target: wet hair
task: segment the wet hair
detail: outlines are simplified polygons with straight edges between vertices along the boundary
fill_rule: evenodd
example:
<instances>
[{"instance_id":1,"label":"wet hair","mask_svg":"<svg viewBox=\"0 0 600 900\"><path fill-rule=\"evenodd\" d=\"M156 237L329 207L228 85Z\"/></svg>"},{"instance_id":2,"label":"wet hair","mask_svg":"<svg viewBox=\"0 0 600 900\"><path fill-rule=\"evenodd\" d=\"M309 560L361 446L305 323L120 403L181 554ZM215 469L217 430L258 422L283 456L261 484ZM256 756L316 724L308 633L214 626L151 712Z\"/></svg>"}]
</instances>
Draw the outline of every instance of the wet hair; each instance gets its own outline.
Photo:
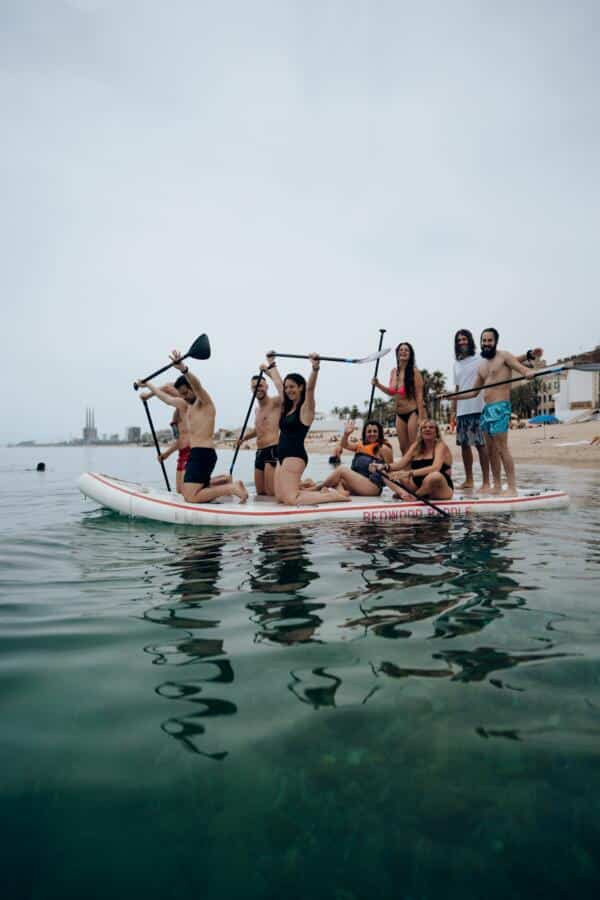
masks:
<instances>
[{"instance_id":1,"label":"wet hair","mask_svg":"<svg viewBox=\"0 0 600 900\"><path fill-rule=\"evenodd\" d=\"M286 380L292 380L301 390L301 396L297 408L300 409L306 397L306 381L303 376L297 373L290 373L283 378L284 388ZM287 416L293 404L287 396L284 390L284 396L282 410L282 417Z\"/></svg>"},{"instance_id":2,"label":"wet hair","mask_svg":"<svg viewBox=\"0 0 600 900\"><path fill-rule=\"evenodd\" d=\"M443 441L443 440L439 424L433 419L428 417L421 422L418 427L416 446L415 454L417 456L423 452L425 444L422 434L422 428L425 423L431 422L435 425L436 435L434 445L434 449L438 442Z\"/></svg>"},{"instance_id":3,"label":"wet hair","mask_svg":"<svg viewBox=\"0 0 600 900\"><path fill-rule=\"evenodd\" d=\"M467 356L474 356L476 351L475 346L475 342L471 331L467 329L459 329L456 333L454 339L455 358L460 360L458 341L459 337L464 336L468 339L468 351Z\"/></svg>"},{"instance_id":4,"label":"wet hair","mask_svg":"<svg viewBox=\"0 0 600 900\"><path fill-rule=\"evenodd\" d=\"M484 333L489 332L493 334L494 336L496 345L498 344L499 338L499 333L495 328L491 327L489 328L484 328L481 333L480 340L481 342L481 337L482 339Z\"/></svg>"},{"instance_id":5,"label":"wet hair","mask_svg":"<svg viewBox=\"0 0 600 900\"><path fill-rule=\"evenodd\" d=\"M174 387L178 389L184 386L190 388L190 385L184 374L175 379L177 380L174 383Z\"/></svg>"},{"instance_id":6,"label":"wet hair","mask_svg":"<svg viewBox=\"0 0 600 900\"><path fill-rule=\"evenodd\" d=\"M377 445L378 448L385 443L385 439L383 427L381 423L377 421L373 420L369 420L365 422L363 427L361 440L364 445L366 442L366 431L369 426L375 426L378 432Z\"/></svg>"},{"instance_id":7,"label":"wet hair","mask_svg":"<svg viewBox=\"0 0 600 900\"><path fill-rule=\"evenodd\" d=\"M405 346L409 348L409 358L406 364L404 375L405 396L415 398L414 381L415 355L412 345L408 342L402 340L396 347L395 351L397 370L399 369L398 353L401 347Z\"/></svg>"}]
</instances>

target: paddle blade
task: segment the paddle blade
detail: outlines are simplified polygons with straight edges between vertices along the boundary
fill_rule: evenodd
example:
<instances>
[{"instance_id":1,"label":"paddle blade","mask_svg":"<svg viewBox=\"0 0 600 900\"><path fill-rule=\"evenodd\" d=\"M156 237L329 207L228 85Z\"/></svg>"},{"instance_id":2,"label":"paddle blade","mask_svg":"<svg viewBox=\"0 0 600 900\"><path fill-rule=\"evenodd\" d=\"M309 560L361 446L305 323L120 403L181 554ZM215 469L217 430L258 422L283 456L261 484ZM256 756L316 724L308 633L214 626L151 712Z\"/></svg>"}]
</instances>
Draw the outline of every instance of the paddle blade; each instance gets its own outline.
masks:
<instances>
[{"instance_id":1,"label":"paddle blade","mask_svg":"<svg viewBox=\"0 0 600 900\"><path fill-rule=\"evenodd\" d=\"M194 342L186 355L192 358L199 360L205 360L211 357L211 350L208 336L205 334L201 334Z\"/></svg>"},{"instance_id":2,"label":"paddle blade","mask_svg":"<svg viewBox=\"0 0 600 900\"><path fill-rule=\"evenodd\" d=\"M600 371L600 363L584 363L580 364L575 364L571 367L579 371L589 372L593 372Z\"/></svg>"},{"instance_id":3,"label":"paddle blade","mask_svg":"<svg viewBox=\"0 0 600 900\"><path fill-rule=\"evenodd\" d=\"M391 351L391 348L387 348L374 353L364 358L358 359L348 360L354 363L366 363L375 361L380 359Z\"/></svg>"}]
</instances>

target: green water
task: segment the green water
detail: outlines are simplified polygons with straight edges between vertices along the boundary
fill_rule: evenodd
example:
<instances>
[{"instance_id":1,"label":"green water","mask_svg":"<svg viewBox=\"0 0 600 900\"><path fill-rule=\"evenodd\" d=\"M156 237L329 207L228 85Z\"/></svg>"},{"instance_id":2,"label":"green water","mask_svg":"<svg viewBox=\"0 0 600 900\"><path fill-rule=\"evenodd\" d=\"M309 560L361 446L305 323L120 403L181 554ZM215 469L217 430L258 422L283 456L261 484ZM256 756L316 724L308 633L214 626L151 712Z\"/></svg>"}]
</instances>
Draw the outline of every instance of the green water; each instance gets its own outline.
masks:
<instances>
[{"instance_id":1,"label":"green water","mask_svg":"<svg viewBox=\"0 0 600 900\"><path fill-rule=\"evenodd\" d=\"M73 483L83 468L159 482L151 450L97 449L0 450L0 620L2 896L8 898L332 898L407 898L596 897L600 883L600 752L599 471L520 468L524 484L567 488L574 499L570 510L449 522L422 521L383 526L335 523L277 529L199 530L125 520L82 500ZM242 455L239 474L249 478L251 456ZM29 470L42 458L49 468L44 475ZM326 470L325 459L317 459L310 474Z\"/></svg>"}]
</instances>

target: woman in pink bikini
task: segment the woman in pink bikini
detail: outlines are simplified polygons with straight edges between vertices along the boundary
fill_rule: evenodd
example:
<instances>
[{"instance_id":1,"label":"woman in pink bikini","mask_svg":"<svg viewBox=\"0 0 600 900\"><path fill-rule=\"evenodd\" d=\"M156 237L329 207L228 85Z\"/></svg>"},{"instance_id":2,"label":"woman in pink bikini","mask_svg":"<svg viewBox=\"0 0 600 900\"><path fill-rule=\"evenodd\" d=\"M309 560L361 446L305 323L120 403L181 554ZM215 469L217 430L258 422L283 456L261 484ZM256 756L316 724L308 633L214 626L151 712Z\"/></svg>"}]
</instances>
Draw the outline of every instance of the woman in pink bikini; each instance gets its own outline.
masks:
<instances>
[{"instance_id":1,"label":"woman in pink bikini","mask_svg":"<svg viewBox=\"0 0 600 900\"><path fill-rule=\"evenodd\" d=\"M396 348L396 354L397 366L391 371L389 384L388 388L374 377L372 384L389 396L396 398L396 429L401 452L405 454L409 448L416 440L418 424L426 418L423 394L423 379L420 372L415 364L415 356L413 348L409 342L402 342Z\"/></svg>"}]
</instances>

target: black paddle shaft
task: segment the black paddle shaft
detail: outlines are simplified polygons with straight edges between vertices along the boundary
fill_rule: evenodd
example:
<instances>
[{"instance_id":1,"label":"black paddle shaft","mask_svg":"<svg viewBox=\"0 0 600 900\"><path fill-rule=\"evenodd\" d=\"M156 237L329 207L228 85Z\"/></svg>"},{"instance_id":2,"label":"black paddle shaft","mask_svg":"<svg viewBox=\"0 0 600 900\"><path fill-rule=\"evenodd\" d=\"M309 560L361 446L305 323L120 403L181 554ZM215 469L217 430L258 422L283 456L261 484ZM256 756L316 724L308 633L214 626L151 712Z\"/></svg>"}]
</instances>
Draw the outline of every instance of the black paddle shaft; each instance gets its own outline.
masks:
<instances>
[{"instance_id":1,"label":"black paddle shaft","mask_svg":"<svg viewBox=\"0 0 600 900\"><path fill-rule=\"evenodd\" d=\"M149 409L148 404L146 399L143 399L143 404L145 409L156 450L159 457L159 462L162 470L168 492L171 492L170 484L168 478L164 464L164 461L160 457L160 449L158 441Z\"/></svg>"},{"instance_id":2,"label":"black paddle shaft","mask_svg":"<svg viewBox=\"0 0 600 900\"><path fill-rule=\"evenodd\" d=\"M256 383L247 412L240 434L238 442L230 468L229 473L232 476L233 471L248 422L256 396L258 388L264 376L262 371L256 376L257 380Z\"/></svg>"},{"instance_id":3,"label":"black paddle shaft","mask_svg":"<svg viewBox=\"0 0 600 900\"><path fill-rule=\"evenodd\" d=\"M370 420L374 399L375 385L373 384L372 386L367 415L367 421ZM378 349L378 354L382 348L384 334L386 333L386 329L379 329L380 333L380 337ZM376 361L375 369L374 374L375 381L377 378L380 360L379 356Z\"/></svg>"},{"instance_id":4,"label":"black paddle shaft","mask_svg":"<svg viewBox=\"0 0 600 900\"><path fill-rule=\"evenodd\" d=\"M379 473L382 475L383 479L391 482L397 486L400 487L410 494L417 500L422 502L429 506L439 514L449 519L451 518L450 514L424 497L420 496L403 482L391 478L384 473Z\"/></svg>"}]
</instances>

